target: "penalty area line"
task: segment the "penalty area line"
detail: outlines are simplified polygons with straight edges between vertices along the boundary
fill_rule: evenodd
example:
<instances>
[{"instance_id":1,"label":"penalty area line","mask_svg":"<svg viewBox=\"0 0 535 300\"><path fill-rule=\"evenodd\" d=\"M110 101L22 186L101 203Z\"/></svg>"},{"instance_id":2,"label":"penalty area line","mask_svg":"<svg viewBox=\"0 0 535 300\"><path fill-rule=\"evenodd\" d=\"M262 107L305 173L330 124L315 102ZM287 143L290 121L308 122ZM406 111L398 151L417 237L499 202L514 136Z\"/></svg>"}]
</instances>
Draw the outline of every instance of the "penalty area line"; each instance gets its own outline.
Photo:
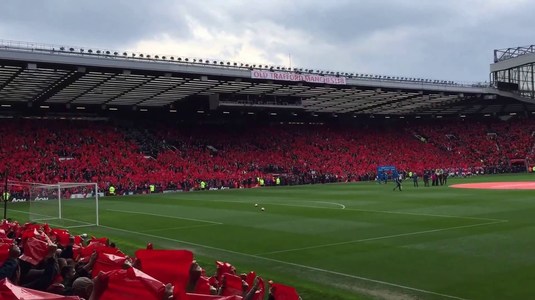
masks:
<instances>
[{"instance_id":1,"label":"penalty area line","mask_svg":"<svg viewBox=\"0 0 535 300\"><path fill-rule=\"evenodd\" d=\"M426 290L411 287L402 285L379 280L348 274L338 272L319 268L300 264L283 261L265 257L259 256L252 254L248 254L230 250L195 243L171 238L123 229L100 225L99 227L128 233L136 235L141 235L153 238L199 247L233 254L252 258L267 261L274 262L282 264L325 273L344 277L351 278L374 283L422 293L444 297L445 298L461 300L470 300L468 299L459 297Z\"/></svg>"}]
</instances>

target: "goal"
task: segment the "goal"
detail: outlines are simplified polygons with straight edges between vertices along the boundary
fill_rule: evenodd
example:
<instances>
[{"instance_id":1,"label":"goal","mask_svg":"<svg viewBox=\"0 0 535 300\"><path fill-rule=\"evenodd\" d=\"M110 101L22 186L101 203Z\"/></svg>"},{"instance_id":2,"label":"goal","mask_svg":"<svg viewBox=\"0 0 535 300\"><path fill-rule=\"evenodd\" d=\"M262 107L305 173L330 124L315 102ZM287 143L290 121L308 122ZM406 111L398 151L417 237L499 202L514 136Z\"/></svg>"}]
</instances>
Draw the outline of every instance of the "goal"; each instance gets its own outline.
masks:
<instances>
[{"instance_id":1,"label":"goal","mask_svg":"<svg viewBox=\"0 0 535 300\"><path fill-rule=\"evenodd\" d=\"M98 190L98 185L95 183L67 183L63 182L55 184L50 184L10 181L8 184L8 190L11 194L9 206L8 210L9 216L20 221L25 220L32 222L47 223L54 226L59 226L65 228L69 228L99 225L98 200L101 195Z\"/></svg>"}]
</instances>

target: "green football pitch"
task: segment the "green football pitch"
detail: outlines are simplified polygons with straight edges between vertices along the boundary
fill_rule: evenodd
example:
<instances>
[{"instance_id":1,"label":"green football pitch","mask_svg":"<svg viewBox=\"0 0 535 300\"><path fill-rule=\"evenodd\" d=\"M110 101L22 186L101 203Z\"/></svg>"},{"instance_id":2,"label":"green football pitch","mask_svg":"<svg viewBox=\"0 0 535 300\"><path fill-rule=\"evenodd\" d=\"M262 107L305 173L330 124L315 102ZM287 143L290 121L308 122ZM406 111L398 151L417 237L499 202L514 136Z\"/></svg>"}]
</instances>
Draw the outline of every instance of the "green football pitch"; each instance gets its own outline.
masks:
<instances>
[{"instance_id":1,"label":"green football pitch","mask_svg":"<svg viewBox=\"0 0 535 300\"><path fill-rule=\"evenodd\" d=\"M192 250L202 266L213 272L215 260L227 261L236 266L239 272L254 270L265 279L295 286L304 300L345 299L533 299L535 291L535 191L454 189L444 186L414 188L411 181L406 181L402 192L392 190L394 184L382 185L370 183L315 185L253 189L196 192L100 198L99 205L100 226L73 228L70 232L107 236L129 255L150 241L156 248ZM535 175L517 175L483 176L464 179L451 179L447 184L496 181L535 181ZM74 218L91 212L93 201L74 205L64 205L63 216ZM7 215L22 222L28 218L27 203L9 203Z\"/></svg>"}]
</instances>

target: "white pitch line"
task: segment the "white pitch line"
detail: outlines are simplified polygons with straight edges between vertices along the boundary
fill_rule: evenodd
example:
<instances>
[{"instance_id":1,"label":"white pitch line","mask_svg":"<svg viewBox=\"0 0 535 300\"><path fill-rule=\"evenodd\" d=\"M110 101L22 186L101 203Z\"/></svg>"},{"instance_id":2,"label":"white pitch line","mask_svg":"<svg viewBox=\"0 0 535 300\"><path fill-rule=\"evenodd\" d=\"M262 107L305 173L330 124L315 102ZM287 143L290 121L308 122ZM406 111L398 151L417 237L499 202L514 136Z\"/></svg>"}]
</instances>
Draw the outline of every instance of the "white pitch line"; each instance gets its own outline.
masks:
<instances>
[{"instance_id":1,"label":"white pitch line","mask_svg":"<svg viewBox=\"0 0 535 300\"><path fill-rule=\"evenodd\" d=\"M170 238L149 234L140 232L136 232L128 230L100 225L99 227L125 232L137 235L142 235L150 237L189 245L234 254L253 258L283 264L315 271L351 278L360 280L399 288L443 297L445 298L461 300L470 300L468 299L459 297L435 292L411 287L379 280L348 274L327 270L310 266L303 265L269 258L250 254L243 253L225 249L209 246L194 243Z\"/></svg>"},{"instance_id":2,"label":"white pitch line","mask_svg":"<svg viewBox=\"0 0 535 300\"><path fill-rule=\"evenodd\" d=\"M49 218L37 219L32 220L35 221L57 220L64 220L81 223L88 225L96 225L96 224L83 221L66 218L61 218L47 215L36 213L24 211L9 209L9 211L13 212L17 212L31 215L47 217Z\"/></svg>"},{"instance_id":3,"label":"white pitch line","mask_svg":"<svg viewBox=\"0 0 535 300\"><path fill-rule=\"evenodd\" d=\"M38 221L59 220L65 220L73 222L81 223L84 225L77 225L67 226L50 222L45 222L51 225L55 225L58 227L63 227L68 229L80 227L97 226L95 223L91 223L83 221L65 218L53 217L46 215L35 213L30 213L26 211L14 210L15 209L10 209L8 210L12 212L27 213L33 215L49 217L51 218L46 219L36 219L33 221Z\"/></svg>"},{"instance_id":4,"label":"white pitch line","mask_svg":"<svg viewBox=\"0 0 535 300\"><path fill-rule=\"evenodd\" d=\"M393 214L409 215L420 216L436 217L447 218L454 218L472 220L491 221L500 222L507 221L509 220L501 219L488 218L472 217L463 216L445 215L438 215L434 214L418 213L405 212L393 211L384 211L374 210L354 209L350 208L347 210L366 212L378 213Z\"/></svg>"},{"instance_id":5,"label":"white pitch line","mask_svg":"<svg viewBox=\"0 0 535 300\"><path fill-rule=\"evenodd\" d=\"M150 213L131 211L118 210L110 209L105 209L108 211L118 212L122 213L133 214L145 215L161 217L177 219L178 219L201 222L219 225L222 225L223 223L205 220L181 217L165 215Z\"/></svg>"},{"instance_id":6,"label":"white pitch line","mask_svg":"<svg viewBox=\"0 0 535 300\"><path fill-rule=\"evenodd\" d=\"M440 215L434 214L416 213L408 212L392 211L370 210L351 208L345 208L345 211L354 211L375 213L394 214L404 215L423 216L429 217L448 218L452 218L472 220L489 221L493 221L497 222L502 221L509 221L504 219L485 218L475 217L460 216L448 215ZM339 210L339 208L333 208L321 206L317 206L301 205L280 203L266 202L261 202L262 204L282 206L295 207L313 208L324 209L335 209ZM194 199L180 199L187 201L200 201L211 202L234 203L250 203L250 201L242 201L222 200L218 200ZM335 203L329 202L324 202L333 204ZM315 202L314 200L309 202Z\"/></svg>"},{"instance_id":7,"label":"white pitch line","mask_svg":"<svg viewBox=\"0 0 535 300\"><path fill-rule=\"evenodd\" d=\"M54 216L47 215L36 213L31 212L27 211L24 211L12 209L8 209L8 211L17 212L31 215L42 216L52 218L56 218L57 220L57 217L52 217Z\"/></svg>"},{"instance_id":8,"label":"white pitch line","mask_svg":"<svg viewBox=\"0 0 535 300\"><path fill-rule=\"evenodd\" d=\"M343 209L347 208L346 207L345 205L339 203L331 202L315 201L309 201L315 203L319 203L330 204L339 206Z\"/></svg>"},{"instance_id":9,"label":"white pitch line","mask_svg":"<svg viewBox=\"0 0 535 300\"><path fill-rule=\"evenodd\" d=\"M434 214L416 213L407 212L391 211L370 210L350 208L346 208L345 211L349 211L368 212L373 213L396 214L403 215L424 216L429 217L452 218L472 220L489 221L499 222L504 221L509 221L502 219L484 218L474 217L456 216L450 215L438 215ZM336 208L322 207L313 206L297 205L290 204L268 203L263 204L275 205L295 207L317 208L330 209L334 209Z\"/></svg>"},{"instance_id":10,"label":"white pitch line","mask_svg":"<svg viewBox=\"0 0 535 300\"><path fill-rule=\"evenodd\" d=\"M275 251L270 252L258 253L253 255L266 255L282 253L299 251L313 249L335 246L349 244L378 240L401 237L417 235L445 231L457 229L468 228L482 226L496 224L508 222L506 219L502 221L497 221L477 224L460 226L429 230L391 235L362 239L342 242L326 244L297 248Z\"/></svg>"},{"instance_id":11,"label":"white pitch line","mask_svg":"<svg viewBox=\"0 0 535 300\"><path fill-rule=\"evenodd\" d=\"M174 230L187 229L203 227L214 226L221 225L219 224L204 224L202 225L194 225L190 226L172 227L168 228L152 229L148 230L140 231L142 233L153 232L157 231Z\"/></svg>"}]
</instances>

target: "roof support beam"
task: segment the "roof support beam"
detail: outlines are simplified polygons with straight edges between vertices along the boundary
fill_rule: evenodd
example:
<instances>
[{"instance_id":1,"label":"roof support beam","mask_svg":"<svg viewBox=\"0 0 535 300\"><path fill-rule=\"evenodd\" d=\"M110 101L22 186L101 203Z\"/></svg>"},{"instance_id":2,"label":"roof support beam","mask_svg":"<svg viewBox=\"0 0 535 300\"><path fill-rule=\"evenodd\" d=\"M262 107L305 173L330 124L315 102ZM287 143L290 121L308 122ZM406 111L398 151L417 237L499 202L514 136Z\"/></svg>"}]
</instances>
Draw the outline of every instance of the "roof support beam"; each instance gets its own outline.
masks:
<instances>
[{"instance_id":1,"label":"roof support beam","mask_svg":"<svg viewBox=\"0 0 535 300\"><path fill-rule=\"evenodd\" d=\"M85 68L82 67L77 69L76 71L72 71L66 74L54 82L49 89L44 91L32 100L35 105L39 105L43 103L50 98L71 84L75 82L82 77L85 73Z\"/></svg>"}]
</instances>

